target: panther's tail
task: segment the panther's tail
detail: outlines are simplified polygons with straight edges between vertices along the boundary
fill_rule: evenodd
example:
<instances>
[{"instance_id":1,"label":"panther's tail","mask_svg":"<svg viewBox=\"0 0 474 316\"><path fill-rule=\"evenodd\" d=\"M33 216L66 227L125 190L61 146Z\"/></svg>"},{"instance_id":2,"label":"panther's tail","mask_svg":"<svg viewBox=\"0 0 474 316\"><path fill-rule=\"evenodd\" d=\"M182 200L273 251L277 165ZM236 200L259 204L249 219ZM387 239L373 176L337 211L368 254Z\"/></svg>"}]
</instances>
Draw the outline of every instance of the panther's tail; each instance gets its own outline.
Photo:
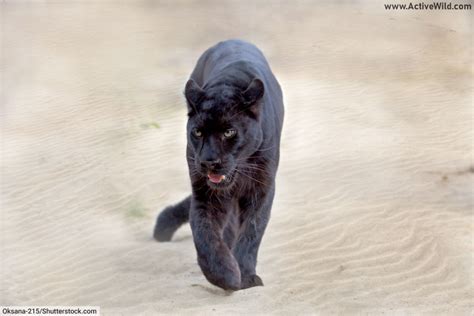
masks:
<instances>
[{"instance_id":1,"label":"panther's tail","mask_svg":"<svg viewBox=\"0 0 474 316\"><path fill-rule=\"evenodd\" d=\"M189 196L177 204L167 207L158 215L154 231L154 238L158 241L170 241L174 233L182 224L186 223L189 219L190 199L192 198Z\"/></svg>"}]
</instances>

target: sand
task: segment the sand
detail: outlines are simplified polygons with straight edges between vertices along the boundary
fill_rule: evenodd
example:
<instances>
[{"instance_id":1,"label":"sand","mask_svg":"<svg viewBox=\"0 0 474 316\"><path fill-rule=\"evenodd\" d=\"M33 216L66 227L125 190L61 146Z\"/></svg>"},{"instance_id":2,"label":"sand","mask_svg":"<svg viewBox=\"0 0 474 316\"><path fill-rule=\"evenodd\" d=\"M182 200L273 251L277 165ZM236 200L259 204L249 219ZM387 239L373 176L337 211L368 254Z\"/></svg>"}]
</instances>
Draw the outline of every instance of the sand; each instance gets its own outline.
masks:
<instances>
[{"instance_id":1,"label":"sand","mask_svg":"<svg viewBox=\"0 0 474 316\"><path fill-rule=\"evenodd\" d=\"M0 305L99 305L103 315L204 314L410 314L473 315L473 230L472 11L384 11L381 1L338 1L330 5L305 2L126 2L51 1L34 3L7 1L1 4L2 87L1 100L1 236ZM156 215L162 208L186 196L190 191L185 160L185 131L186 113L182 91L187 78L202 51L219 40L238 37L254 42L263 50L284 90L286 111L276 195L271 220L262 244L257 269L266 286L228 294L206 282L198 266L189 226L183 227L171 243L156 243L151 237Z\"/></svg>"}]
</instances>

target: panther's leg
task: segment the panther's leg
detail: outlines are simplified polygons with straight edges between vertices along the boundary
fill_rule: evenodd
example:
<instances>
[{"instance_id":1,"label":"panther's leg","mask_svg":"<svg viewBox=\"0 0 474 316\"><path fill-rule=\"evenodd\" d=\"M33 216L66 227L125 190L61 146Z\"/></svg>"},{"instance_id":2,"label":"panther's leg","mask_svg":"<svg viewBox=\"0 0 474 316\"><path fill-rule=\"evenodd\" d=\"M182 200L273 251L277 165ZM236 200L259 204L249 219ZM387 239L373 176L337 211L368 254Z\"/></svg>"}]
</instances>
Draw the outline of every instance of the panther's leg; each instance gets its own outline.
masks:
<instances>
[{"instance_id":1,"label":"panther's leg","mask_svg":"<svg viewBox=\"0 0 474 316\"><path fill-rule=\"evenodd\" d=\"M237 260L238 261L241 273L241 288L243 289L256 286L263 286L263 283L261 279L256 273L256 269L258 250L266 227L270 217L270 213L274 194L274 187L267 194L260 205L255 205L257 204L250 201L245 201L241 202L241 217L243 215L241 232L238 237L236 244L233 250L234 255Z\"/></svg>"},{"instance_id":2,"label":"panther's leg","mask_svg":"<svg viewBox=\"0 0 474 316\"><path fill-rule=\"evenodd\" d=\"M239 227L237 226L239 225L238 220L239 222L238 215L233 212L229 214L229 218L224 228L223 234L223 238L226 244L230 250L232 250L235 244L238 231Z\"/></svg>"},{"instance_id":3,"label":"panther's leg","mask_svg":"<svg viewBox=\"0 0 474 316\"><path fill-rule=\"evenodd\" d=\"M240 289L241 277L239 266L232 253L222 237L223 230L227 215L225 209L217 210L213 207L209 208L203 203L193 201L190 213L190 222L198 258L198 262L205 277L211 283L226 290L236 290Z\"/></svg>"}]
</instances>

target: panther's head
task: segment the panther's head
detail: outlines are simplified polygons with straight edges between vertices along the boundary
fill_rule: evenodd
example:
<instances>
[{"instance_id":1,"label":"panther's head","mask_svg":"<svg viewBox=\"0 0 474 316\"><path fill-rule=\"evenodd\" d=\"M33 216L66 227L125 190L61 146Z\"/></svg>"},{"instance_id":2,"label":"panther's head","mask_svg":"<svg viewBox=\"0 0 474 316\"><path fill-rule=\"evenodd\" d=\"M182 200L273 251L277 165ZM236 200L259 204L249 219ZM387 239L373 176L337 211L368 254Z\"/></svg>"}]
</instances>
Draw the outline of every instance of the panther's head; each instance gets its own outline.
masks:
<instances>
[{"instance_id":1,"label":"panther's head","mask_svg":"<svg viewBox=\"0 0 474 316\"><path fill-rule=\"evenodd\" d=\"M254 78L247 87L241 88L227 84L219 84L201 88L192 78L186 83L185 94L188 107L188 120L187 127L188 149L191 154L188 160L191 176L205 178L208 186L214 189L229 187L237 177L246 176L244 169L239 167L244 165L249 157L257 151L262 142L262 131L260 121L260 114L262 106L262 98L264 94L264 84L260 79Z\"/></svg>"}]
</instances>

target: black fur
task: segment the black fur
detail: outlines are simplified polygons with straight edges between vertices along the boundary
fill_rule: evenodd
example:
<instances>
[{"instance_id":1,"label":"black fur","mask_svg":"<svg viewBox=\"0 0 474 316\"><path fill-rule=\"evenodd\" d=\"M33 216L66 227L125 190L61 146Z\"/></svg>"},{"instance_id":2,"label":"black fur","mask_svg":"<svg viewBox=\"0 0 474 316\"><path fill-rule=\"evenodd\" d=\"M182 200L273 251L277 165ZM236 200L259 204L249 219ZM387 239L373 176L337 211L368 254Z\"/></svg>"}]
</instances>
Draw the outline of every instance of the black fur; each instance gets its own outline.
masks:
<instances>
[{"instance_id":1,"label":"black fur","mask_svg":"<svg viewBox=\"0 0 474 316\"><path fill-rule=\"evenodd\" d=\"M226 290L237 290L262 285L262 281L256 273L257 254L269 217L275 191L275 177L279 160L280 138L284 113L281 89L262 53L253 45L237 39L221 42L207 50L200 58L184 90L188 108L187 139L187 159L193 194L176 205L165 208L158 217L153 237L160 241L168 241L181 224L190 221L199 264L208 281Z\"/></svg>"}]
</instances>

